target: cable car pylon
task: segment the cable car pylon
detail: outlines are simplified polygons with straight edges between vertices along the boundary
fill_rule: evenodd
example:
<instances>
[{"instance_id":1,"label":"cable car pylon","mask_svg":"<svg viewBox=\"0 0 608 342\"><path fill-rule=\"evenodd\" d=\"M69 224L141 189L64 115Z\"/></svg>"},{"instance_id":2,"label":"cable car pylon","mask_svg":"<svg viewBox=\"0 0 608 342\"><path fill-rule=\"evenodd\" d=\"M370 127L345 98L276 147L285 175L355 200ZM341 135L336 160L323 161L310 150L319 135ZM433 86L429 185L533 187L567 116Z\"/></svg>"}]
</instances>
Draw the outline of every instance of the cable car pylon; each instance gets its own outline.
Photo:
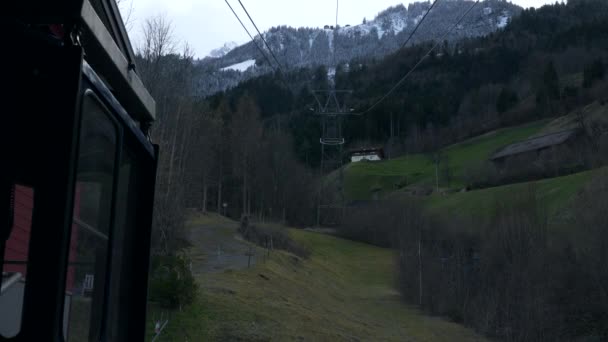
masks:
<instances>
[{"instance_id":1,"label":"cable car pylon","mask_svg":"<svg viewBox=\"0 0 608 342\"><path fill-rule=\"evenodd\" d=\"M333 88L326 90L317 90L312 92L316 103L316 108L311 108L320 119L321 125L321 135L320 139L321 151L320 179L317 208L317 226L334 226L342 223L345 205L343 163L343 148L345 141L343 134L342 127L344 117L353 113L352 109L346 105L346 97L351 94L353 90L337 90Z\"/></svg>"}]
</instances>

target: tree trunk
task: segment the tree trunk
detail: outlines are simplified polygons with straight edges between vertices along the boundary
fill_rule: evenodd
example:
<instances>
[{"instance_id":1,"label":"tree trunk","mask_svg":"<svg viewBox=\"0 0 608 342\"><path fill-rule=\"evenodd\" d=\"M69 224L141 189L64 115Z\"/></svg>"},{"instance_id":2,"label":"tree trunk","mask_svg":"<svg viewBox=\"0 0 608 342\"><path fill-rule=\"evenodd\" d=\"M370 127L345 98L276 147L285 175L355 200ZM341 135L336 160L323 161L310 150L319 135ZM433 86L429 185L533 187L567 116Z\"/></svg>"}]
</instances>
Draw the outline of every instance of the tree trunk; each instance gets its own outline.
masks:
<instances>
[{"instance_id":1,"label":"tree trunk","mask_svg":"<svg viewBox=\"0 0 608 342\"><path fill-rule=\"evenodd\" d=\"M223 203L222 202L222 178L220 177L218 181L217 201L217 210L218 214L222 214Z\"/></svg>"},{"instance_id":2,"label":"tree trunk","mask_svg":"<svg viewBox=\"0 0 608 342\"><path fill-rule=\"evenodd\" d=\"M169 196L171 192L172 181L173 175L174 161L176 149L177 133L180 121L181 111L181 105L177 112L176 125L172 139L171 147L171 151L169 159L169 170L167 180L168 180L167 191L167 195Z\"/></svg>"},{"instance_id":3,"label":"tree trunk","mask_svg":"<svg viewBox=\"0 0 608 342\"><path fill-rule=\"evenodd\" d=\"M243 167L243 177L242 196L242 201L243 199L242 207L242 211L243 215L247 215L247 174L246 167Z\"/></svg>"},{"instance_id":4,"label":"tree trunk","mask_svg":"<svg viewBox=\"0 0 608 342\"><path fill-rule=\"evenodd\" d=\"M394 137L394 127L393 118L393 114L391 111L390 116L390 134L391 142Z\"/></svg>"},{"instance_id":5,"label":"tree trunk","mask_svg":"<svg viewBox=\"0 0 608 342\"><path fill-rule=\"evenodd\" d=\"M223 169L223 156L221 152L219 154L218 179L218 183L217 202L217 210L218 214L222 215L222 211L223 205L222 201Z\"/></svg>"},{"instance_id":6,"label":"tree trunk","mask_svg":"<svg viewBox=\"0 0 608 342\"><path fill-rule=\"evenodd\" d=\"M282 222L285 223L287 222L286 217L286 213L287 201L286 190L284 186L283 191L283 199L282 216Z\"/></svg>"},{"instance_id":7,"label":"tree trunk","mask_svg":"<svg viewBox=\"0 0 608 342\"><path fill-rule=\"evenodd\" d=\"M419 305L422 306L423 302L423 288L422 283L423 285L422 276L422 266L421 247L421 239L419 239L418 249L419 265Z\"/></svg>"},{"instance_id":8,"label":"tree trunk","mask_svg":"<svg viewBox=\"0 0 608 342\"><path fill-rule=\"evenodd\" d=\"M247 191L247 215L250 216L251 216L252 211L251 208L251 190L248 186Z\"/></svg>"},{"instance_id":9,"label":"tree trunk","mask_svg":"<svg viewBox=\"0 0 608 342\"><path fill-rule=\"evenodd\" d=\"M260 205L258 209L258 220L262 222L264 222L264 203L263 199L261 200L260 201ZM251 203L248 204L251 205Z\"/></svg>"},{"instance_id":10,"label":"tree trunk","mask_svg":"<svg viewBox=\"0 0 608 342\"><path fill-rule=\"evenodd\" d=\"M282 222L285 224L287 222L286 217L286 206L283 206L282 217Z\"/></svg>"},{"instance_id":11,"label":"tree trunk","mask_svg":"<svg viewBox=\"0 0 608 342\"><path fill-rule=\"evenodd\" d=\"M203 194L201 210L203 213L207 213L207 204L208 190L208 186L206 180L203 185Z\"/></svg>"},{"instance_id":12,"label":"tree trunk","mask_svg":"<svg viewBox=\"0 0 608 342\"><path fill-rule=\"evenodd\" d=\"M438 175L439 163L437 160L435 163L436 179L436 191L439 192L439 180Z\"/></svg>"},{"instance_id":13,"label":"tree trunk","mask_svg":"<svg viewBox=\"0 0 608 342\"><path fill-rule=\"evenodd\" d=\"M401 137L401 116L398 116L397 123L397 137Z\"/></svg>"}]
</instances>

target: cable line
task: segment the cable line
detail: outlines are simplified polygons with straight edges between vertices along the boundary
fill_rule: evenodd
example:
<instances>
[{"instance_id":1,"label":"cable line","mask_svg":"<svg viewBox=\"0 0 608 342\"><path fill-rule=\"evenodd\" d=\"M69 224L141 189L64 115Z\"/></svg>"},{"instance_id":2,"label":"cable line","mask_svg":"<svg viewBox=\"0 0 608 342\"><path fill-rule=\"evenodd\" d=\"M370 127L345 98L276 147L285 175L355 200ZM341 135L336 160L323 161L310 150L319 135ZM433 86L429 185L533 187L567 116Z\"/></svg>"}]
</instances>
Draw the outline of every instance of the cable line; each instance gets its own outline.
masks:
<instances>
[{"instance_id":1,"label":"cable line","mask_svg":"<svg viewBox=\"0 0 608 342\"><path fill-rule=\"evenodd\" d=\"M244 5L241 0L237 0L243 9L258 33L260 37L266 46L268 50L277 64L279 69L283 74L283 69L280 63L272 50L264 37L261 32L258 28L255 22L252 18Z\"/></svg>"},{"instance_id":2,"label":"cable line","mask_svg":"<svg viewBox=\"0 0 608 342\"><path fill-rule=\"evenodd\" d=\"M339 0L337 0L336 3L337 3L336 6L336 29L338 25L338 21L339 5Z\"/></svg>"},{"instance_id":3,"label":"cable line","mask_svg":"<svg viewBox=\"0 0 608 342\"><path fill-rule=\"evenodd\" d=\"M335 31L331 33L334 34L333 43L333 64L337 72L336 52L337 40L337 39L339 35L338 28L338 24L339 4L339 0L336 0L336 18Z\"/></svg>"},{"instance_id":4,"label":"cable line","mask_svg":"<svg viewBox=\"0 0 608 342\"><path fill-rule=\"evenodd\" d=\"M224 0L232 12L243 28L249 36L256 47L262 55L266 60L271 68L276 72L276 70L269 59L266 55L263 50L257 43L254 38L251 34L238 15L228 1L229 0Z\"/></svg>"},{"instance_id":5,"label":"cable line","mask_svg":"<svg viewBox=\"0 0 608 342\"><path fill-rule=\"evenodd\" d=\"M403 49L412 38L415 33L416 33L418 29L424 21L428 15L434 7L439 1L440 0L435 0L431 5L422 18L417 24L413 31L410 34L406 41L402 44L401 49Z\"/></svg>"},{"instance_id":6,"label":"cable line","mask_svg":"<svg viewBox=\"0 0 608 342\"><path fill-rule=\"evenodd\" d=\"M421 65L424 61L445 39L462 21L476 6L481 0L476 0L475 2L459 19L449 30L444 33L442 37L438 40L436 42L430 50L416 63L412 69L407 72L405 76L398 81L388 92L377 101L369 108L361 113L357 113L357 115L362 115L368 113L374 109L388 98L397 88L401 86L406 79Z\"/></svg>"}]
</instances>

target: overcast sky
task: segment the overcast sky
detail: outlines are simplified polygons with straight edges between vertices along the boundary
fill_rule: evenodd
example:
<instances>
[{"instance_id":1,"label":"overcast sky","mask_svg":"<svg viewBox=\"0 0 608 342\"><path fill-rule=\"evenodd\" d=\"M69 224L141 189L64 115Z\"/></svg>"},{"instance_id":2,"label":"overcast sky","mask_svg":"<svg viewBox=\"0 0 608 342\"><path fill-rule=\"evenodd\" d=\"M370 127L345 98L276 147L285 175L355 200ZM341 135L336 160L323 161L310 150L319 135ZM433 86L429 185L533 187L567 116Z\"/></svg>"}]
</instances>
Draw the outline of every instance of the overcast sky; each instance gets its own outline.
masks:
<instances>
[{"instance_id":1,"label":"overcast sky","mask_svg":"<svg viewBox=\"0 0 608 342\"><path fill-rule=\"evenodd\" d=\"M132 9L130 32L135 47L137 47L143 21L148 17L161 14L166 16L173 24L175 38L182 42L187 42L194 50L197 57L204 57L213 49L220 47L226 42L234 41L240 44L247 42L249 38L231 12L224 0L123 0L123 4L132 1ZM264 31L274 26L285 25L296 27L321 27L327 24L335 24L335 12L336 4L334 0L241 0L246 7L260 29ZM377 13L389 7L402 3L406 5L417 0L400 1L396 0L340 0L339 23L343 25L349 24L353 25L361 23L363 18L373 19ZM513 0L512 2L524 7L538 7L548 3L555 3L555 0ZM228 0L243 20L247 25L247 17L243 12L237 0ZM255 31L252 26L248 25L253 35ZM123 13L126 6L122 5Z\"/></svg>"}]
</instances>

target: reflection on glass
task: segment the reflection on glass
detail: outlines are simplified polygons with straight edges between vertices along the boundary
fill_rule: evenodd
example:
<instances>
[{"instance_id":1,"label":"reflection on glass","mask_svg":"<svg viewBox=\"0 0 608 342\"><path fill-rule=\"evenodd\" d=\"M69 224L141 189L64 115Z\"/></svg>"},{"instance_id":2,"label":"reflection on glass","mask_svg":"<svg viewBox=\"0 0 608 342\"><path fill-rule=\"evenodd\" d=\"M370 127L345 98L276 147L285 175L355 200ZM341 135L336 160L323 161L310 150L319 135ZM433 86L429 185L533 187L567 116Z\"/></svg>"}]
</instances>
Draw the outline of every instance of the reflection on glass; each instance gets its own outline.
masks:
<instances>
[{"instance_id":1,"label":"reflection on glass","mask_svg":"<svg viewBox=\"0 0 608 342\"><path fill-rule=\"evenodd\" d=\"M23 303L25 284L27 276L29 244L30 240L34 200L34 191L32 188L20 185L14 186L12 206L11 233L5 245L4 260L2 267L2 282L0 292L0 335L4 337L13 337L17 335L21 328Z\"/></svg>"},{"instance_id":2,"label":"reflection on glass","mask_svg":"<svg viewBox=\"0 0 608 342\"><path fill-rule=\"evenodd\" d=\"M116 151L117 137L117 129L101 106L94 98L89 96L84 98L82 125L79 146L79 153L76 188L74 202L73 221L66 288L66 292L70 297L69 305L66 306L64 318L67 323L67 341L91 341L99 339L101 331L109 237Z\"/></svg>"},{"instance_id":3,"label":"reflection on glass","mask_svg":"<svg viewBox=\"0 0 608 342\"><path fill-rule=\"evenodd\" d=\"M107 327L106 336L110 341L122 340L126 338L124 334L131 321L131 313L132 307L128 305L129 298L124 297L132 293L129 264L124 261L133 259L133 250L127 247L136 242L135 230L131 228L136 226L136 212L138 183L136 159L128 148L123 148L119 172L119 180L117 190L117 196L120 200L116 204L115 225L111 255L111 274L109 282L108 307L108 317L112 318L112 323Z\"/></svg>"}]
</instances>

